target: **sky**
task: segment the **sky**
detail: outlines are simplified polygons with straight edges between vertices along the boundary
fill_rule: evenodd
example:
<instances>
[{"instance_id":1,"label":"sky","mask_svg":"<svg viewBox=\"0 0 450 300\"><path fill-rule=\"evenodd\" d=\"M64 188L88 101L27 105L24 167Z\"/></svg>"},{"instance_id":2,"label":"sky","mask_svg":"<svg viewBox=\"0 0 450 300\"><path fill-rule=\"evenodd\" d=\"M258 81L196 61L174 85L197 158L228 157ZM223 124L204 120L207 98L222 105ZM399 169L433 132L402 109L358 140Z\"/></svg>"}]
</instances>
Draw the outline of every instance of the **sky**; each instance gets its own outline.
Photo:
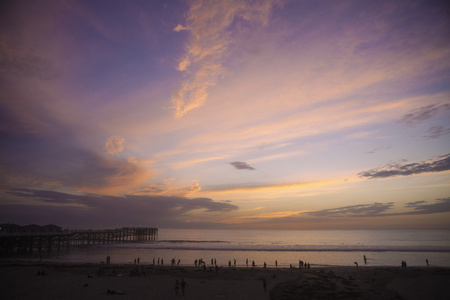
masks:
<instances>
[{"instance_id":1,"label":"sky","mask_svg":"<svg viewBox=\"0 0 450 300\"><path fill-rule=\"evenodd\" d=\"M162 228L298 229L450 229L450 5L444 1L296 1L292 0L162 1L11 1L1 1L0 18L0 223L33 224L55 224L67 228L112 228L128 226L154 226Z\"/></svg>"}]
</instances>

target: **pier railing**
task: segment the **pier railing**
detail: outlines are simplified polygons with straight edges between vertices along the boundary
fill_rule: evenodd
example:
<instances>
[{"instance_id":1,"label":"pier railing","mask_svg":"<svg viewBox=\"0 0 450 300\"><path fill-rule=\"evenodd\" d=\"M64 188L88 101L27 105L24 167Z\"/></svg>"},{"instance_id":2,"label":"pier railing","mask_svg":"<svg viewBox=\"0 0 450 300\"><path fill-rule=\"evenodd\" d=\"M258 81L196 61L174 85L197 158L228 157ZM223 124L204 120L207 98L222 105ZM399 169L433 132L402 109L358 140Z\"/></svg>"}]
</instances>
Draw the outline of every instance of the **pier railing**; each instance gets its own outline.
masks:
<instances>
[{"instance_id":1,"label":"pier railing","mask_svg":"<svg viewBox=\"0 0 450 300\"><path fill-rule=\"evenodd\" d=\"M66 249L74 245L109 244L148 241L157 241L158 237L158 228L136 227L125 227L127 228L100 230L70 230L55 232L26 232L4 233L0 233L0 253L5 254L43 252L59 251L62 249Z\"/></svg>"}]
</instances>

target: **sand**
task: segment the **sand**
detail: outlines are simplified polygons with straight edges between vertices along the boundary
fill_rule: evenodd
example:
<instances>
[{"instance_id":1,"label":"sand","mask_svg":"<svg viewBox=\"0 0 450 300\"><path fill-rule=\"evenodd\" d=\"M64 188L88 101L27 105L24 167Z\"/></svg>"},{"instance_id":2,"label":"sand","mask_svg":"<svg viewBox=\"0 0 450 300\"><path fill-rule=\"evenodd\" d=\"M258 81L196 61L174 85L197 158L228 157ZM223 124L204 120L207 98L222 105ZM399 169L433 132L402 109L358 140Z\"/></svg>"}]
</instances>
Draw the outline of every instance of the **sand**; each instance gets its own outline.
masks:
<instances>
[{"instance_id":1,"label":"sand","mask_svg":"<svg viewBox=\"0 0 450 300\"><path fill-rule=\"evenodd\" d=\"M305 270L246 268L220 268L217 272L191 267L156 267L149 265L128 265L41 263L1 263L0 268L0 290L2 299L243 299L247 300L254 299L390 299L450 299L450 269L434 267L409 267L405 270L398 267L372 267L364 266L316 268ZM182 279L186 281L185 296L182 295L181 284ZM179 283L178 295L174 288L176 279ZM267 284L267 292L263 287L263 277ZM46 275L36 275L44 270Z\"/></svg>"}]
</instances>

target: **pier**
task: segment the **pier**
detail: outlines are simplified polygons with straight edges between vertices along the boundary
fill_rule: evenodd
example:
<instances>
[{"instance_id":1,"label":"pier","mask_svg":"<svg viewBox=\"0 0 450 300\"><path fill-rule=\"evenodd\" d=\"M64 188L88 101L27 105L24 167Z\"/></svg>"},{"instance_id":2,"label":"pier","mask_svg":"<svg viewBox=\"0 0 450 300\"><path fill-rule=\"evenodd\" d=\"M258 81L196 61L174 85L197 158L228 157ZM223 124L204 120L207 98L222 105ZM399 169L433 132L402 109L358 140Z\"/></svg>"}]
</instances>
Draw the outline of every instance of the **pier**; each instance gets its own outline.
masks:
<instances>
[{"instance_id":1,"label":"pier","mask_svg":"<svg viewBox=\"0 0 450 300\"><path fill-rule=\"evenodd\" d=\"M80 245L107 244L111 244L148 241L157 241L158 237L158 228L136 227L126 228L99 230L73 230L46 232L4 232L0 233L0 254L6 254L37 253L57 251L70 248L71 246Z\"/></svg>"}]
</instances>

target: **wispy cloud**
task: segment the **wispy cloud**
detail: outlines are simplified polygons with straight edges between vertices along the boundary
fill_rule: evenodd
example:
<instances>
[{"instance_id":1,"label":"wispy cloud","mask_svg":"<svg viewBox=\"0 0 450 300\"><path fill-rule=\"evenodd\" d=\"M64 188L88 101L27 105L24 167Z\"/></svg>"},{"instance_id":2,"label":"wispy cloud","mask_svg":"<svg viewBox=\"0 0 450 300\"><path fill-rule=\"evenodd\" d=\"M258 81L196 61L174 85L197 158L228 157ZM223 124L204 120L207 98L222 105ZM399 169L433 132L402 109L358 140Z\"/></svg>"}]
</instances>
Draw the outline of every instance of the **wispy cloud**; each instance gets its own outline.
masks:
<instances>
[{"instance_id":1,"label":"wispy cloud","mask_svg":"<svg viewBox=\"0 0 450 300\"><path fill-rule=\"evenodd\" d=\"M429 129L426 134L426 135L422 136L426 139L436 139L450 134L450 128L445 128L442 126L434 126L430 128Z\"/></svg>"},{"instance_id":2,"label":"wispy cloud","mask_svg":"<svg viewBox=\"0 0 450 300\"><path fill-rule=\"evenodd\" d=\"M450 210L450 197L446 197L448 198L442 198L438 199L433 203L429 203L425 201L421 201L411 202L406 204L405 207L415 209L411 212L405 213L408 214L431 214L436 213L449 212Z\"/></svg>"},{"instance_id":3,"label":"wispy cloud","mask_svg":"<svg viewBox=\"0 0 450 300\"><path fill-rule=\"evenodd\" d=\"M171 100L173 110L176 118L180 118L186 113L203 105L206 101L208 94L208 88L215 85L221 76L225 76L224 59L235 51L234 46L242 37L244 24L266 24L273 5L271 0L255 1L193 1L187 14L186 27L179 24L173 29L178 32L186 29L189 33L189 39L185 55L179 60L178 70L187 72L180 88L174 94Z\"/></svg>"},{"instance_id":4,"label":"wispy cloud","mask_svg":"<svg viewBox=\"0 0 450 300\"><path fill-rule=\"evenodd\" d=\"M255 184L235 184L215 186L204 187L203 191L207 192L220 193L225 193L248 192L261 192L271 190L276 190L281 191L287 189L300 189L313 187L324 186L343 182L345 179L335 179L331 180L324 180L305 182L293 182L277 183Z\"/></svg>"},{"instance_id":5,"label":"wispy cloud","mask_svg":"<svg viewBox=\"0 0 450 300\"><path fill-rule=\"evenodd\" d=\"M384 203L361 204L349 206L306 212L305 214L317 217L369 217L392 216L408 215L429 214L450 212L450 197L446 198L437 199L433 202L429 203L426 201L416 201L407 203L403 206L407 209L413 208L413 210L409 210L402 212L389 212L394 206L394 202Z\"/></svg>"},{"instance_id":6,"label":"wispy cloud","mask_svg":"<svg viewBox=\"0 0 450 300\"><path fill-rule=\"evenodd\" d=\"M173 187L173 183L176 178L166 178L163 182L152 184L147 185L135 194L140 195L149 195L156 196L154 195L164 196L168 196L187 197L194 193L201 191L201 188L198 181L194 181L190 186L184 187Z\"/></svg>"},{"instance_id":7,"label":"wispy cloud","mask_svg":"<svg viewBox=\"0 0 450 300\"><path fill-rule=\"evenodd\" d=\"M105 143L105 147L108 153L112 155L117 155L124 150L125 139L123 137L117 136L108 137Z\"/></svg>"},{"instance_id":8,"label":"wispy cloud","mask_svg":"<svg viewBox=\"0 0 450 300\"><path fill-rule=\"evenodd\" d=\"M246 162L234 161L236 162L230 162L229 164L233 166L235 168L239 170L254 170L256 169L252 167Z\"/></svg>"},{"instance_id":9,"label":"wispy cloud","mask_svg":"<svg viewBox=\"0 0 450 300\"><path fill-rule=\"evenodd\" d=\"M372 216L379 215L386 212L394 206L394 202L384 203L378 203L376 202L372 204L362 204L342 207L330 209L326 209L317 211L307 212L307 214L318 217L329 216L346 216L344 217L353 216Z\"/></svg>"},{"instance_id":10,"label":"wispy cloud","mask_svg":"<svg viewBox=\"0 0 450 300\"><path fill-rule=\"evenodd\" d=\"M429 161L425 161L413 163L405 164L391 164L381 167L358 173L358 176L362 178L376 179L377 178L384 178L400 176L406 176L419 174L423 173L434 172L440 172L450 170L450 154L446 154L446 155L438 157L439 158Z\"/></svg>"},{"instance_id":11,"label":"wispy cloud","mask_svg":"<svg viewBox=\"0 0 450 300\"><path fill-rule=\"evenodd\" d=\"M440 112L445 111L450 109L450 104L431 104L433 105L424 106L414 110L407 114L403 116L399 122L400 122L408 126L413 126L426 120L432 118Z\"/></svg>"}]
</instances>

